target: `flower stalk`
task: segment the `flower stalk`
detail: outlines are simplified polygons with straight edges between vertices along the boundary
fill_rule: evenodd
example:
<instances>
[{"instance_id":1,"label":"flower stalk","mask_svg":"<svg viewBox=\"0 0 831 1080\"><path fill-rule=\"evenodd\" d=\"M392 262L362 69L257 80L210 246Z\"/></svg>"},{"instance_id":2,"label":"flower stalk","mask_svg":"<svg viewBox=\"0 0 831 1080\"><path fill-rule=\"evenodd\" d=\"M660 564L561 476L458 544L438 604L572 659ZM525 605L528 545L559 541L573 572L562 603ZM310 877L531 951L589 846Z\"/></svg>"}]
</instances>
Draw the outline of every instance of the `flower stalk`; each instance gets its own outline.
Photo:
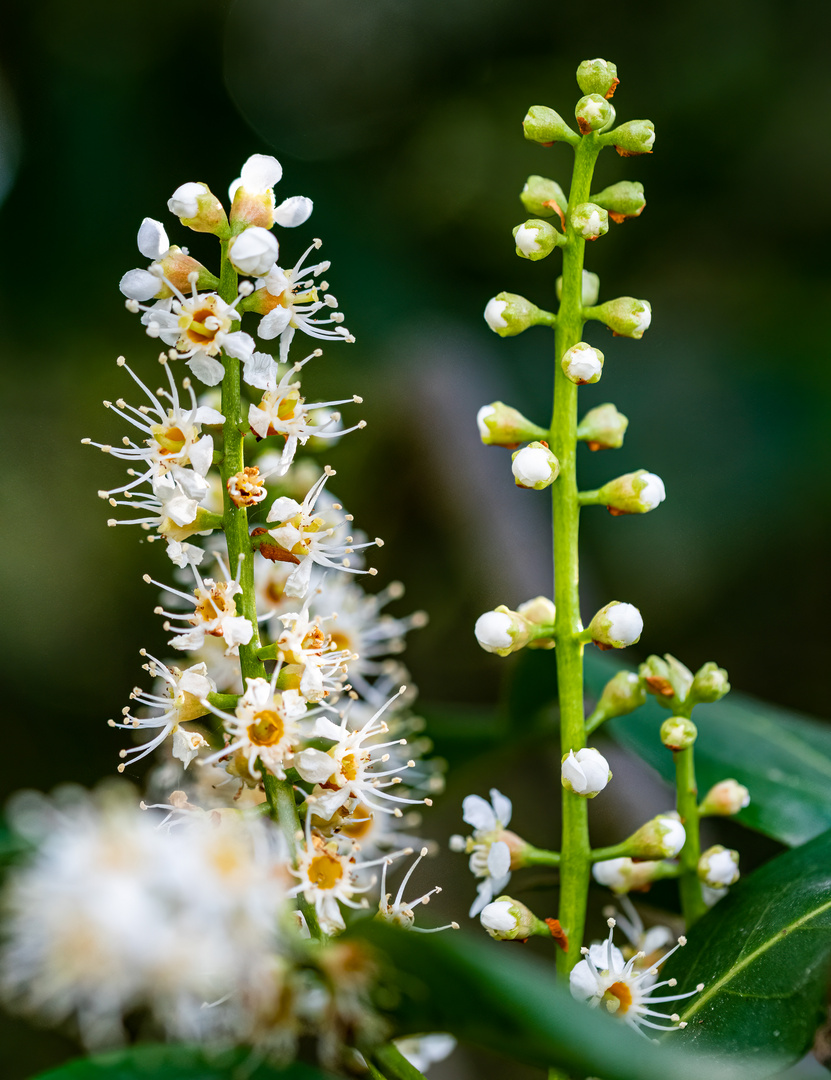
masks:
<instances>
[{"instance_id":1,"label":"flower stalk","mask_svg":"<svg viewBox=\"0 0 831 1080\"><path fill-rule=\"evenodd\" d=\"M578 386L564 374L560 361L567 350L580 341L584 324L582 290L585 241L573 227L567 212L567 242L563 249L562 295L555 328L554 400L548 443L560 464L560 474L552 489L554 576L556 617L555 630L562 755L586 746L586 732L583 701L583 650L579 595L579 559L578 546L580 505L576 472ZM570 945L567 951L558 951L558 968L565 976L579 960L583 938L591 861L586 800L564 788L562 794L562 850L560 858L560 896L559 919ZM569 202L570 208L588 201L595 162L600 148L595 134L583 136L576 148Z\"/></svg>"},{"instance_id":2,"label":"flower stalk","mask_svg":"<svg viewBox=\"0 0 831 1080\"><path fill-rule=\"evenodd\" d=\"M679 855L680 870L679 881L679 890L683 915L688 929L707 911L698 874L698 864L701 852L699 820L698 795L694 763L694 746L685 749L674 751L676 775L677 810L685 829L686 841Z\"/></svg>"}]
</instances>

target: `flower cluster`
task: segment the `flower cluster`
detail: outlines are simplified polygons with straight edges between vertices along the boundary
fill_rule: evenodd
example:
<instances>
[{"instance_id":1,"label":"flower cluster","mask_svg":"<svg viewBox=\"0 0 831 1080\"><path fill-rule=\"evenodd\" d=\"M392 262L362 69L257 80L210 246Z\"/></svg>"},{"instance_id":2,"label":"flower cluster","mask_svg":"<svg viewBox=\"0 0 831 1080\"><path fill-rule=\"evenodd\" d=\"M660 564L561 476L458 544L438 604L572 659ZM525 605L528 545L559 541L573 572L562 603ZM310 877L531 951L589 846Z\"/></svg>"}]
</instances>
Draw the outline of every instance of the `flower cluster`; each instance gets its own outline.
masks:
<instances>
[{"instance_id":1,"label":"flower cluster","mask_svg":"<svg viewBox=\"0 0 831 1080\"><path fill-rule=\"evenodd\" d=\"M120 750L119 772L133 774L136 764L154 754L144 813L125 786L120 795L80 796L20 809L21 828L35 828L35 854L13 879L6 997L58 1021L74 1015L84 1040L97 1046L120 1040L124 1015L141 1008L172 1038L251 1045L277 1055L289 1053L300 1036L317 1033L323 1059L331 1064L384 1037L384 1027L367 1003L377 973L359 946L331 941L359 911L417 931L416 914L439 889L411 898L408 882L428 849L418 837L419 811L443 782L423 737L399 656L408 631L426 623L422 613L401 617L383 610L404 594L398 583L372 594L360 582L376 573L363 559L382 540L364 538L328 487L335 470L306 455L365 425L343 426L338 408L362 399L315 400L300 382L320 345L353 342L327 284L316 238L298 259L282 260L283 230L303 225L313 210L305 197L273 198L282 169L271 156L253 155L230 188L230 211L201 183L184 183L167 204L187 229L214 235L221 245L217 274L171 243L161 222L144 219L137 246L150 265L127 271L119 287L150 338L163 341L161 389L119 360L139 397L106 403L124 432L108 443L84 440L127 465L127 480L98 493L122 514L109 523L135 524L166 548L173 580L147 575L171 654L161 659L142 650L148 683L134 688L120 718L109 723L137 740ZM314 339L313 350L295 362L289 353L296 334ZM397 888L387 880L417 847L421 851ZM276 356L256 348L255 339L278 342Z\"/></svg>"}]
</instances>

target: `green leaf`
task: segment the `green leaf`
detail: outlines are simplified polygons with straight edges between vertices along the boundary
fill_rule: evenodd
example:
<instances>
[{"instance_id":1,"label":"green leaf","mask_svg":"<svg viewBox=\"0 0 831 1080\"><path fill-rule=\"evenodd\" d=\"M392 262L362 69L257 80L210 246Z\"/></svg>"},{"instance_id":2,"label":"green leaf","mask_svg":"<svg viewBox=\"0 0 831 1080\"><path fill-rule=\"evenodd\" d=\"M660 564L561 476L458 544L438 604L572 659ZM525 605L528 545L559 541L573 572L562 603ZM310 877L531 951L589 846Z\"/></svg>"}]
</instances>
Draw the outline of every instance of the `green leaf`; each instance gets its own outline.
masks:
<instances>
[{"instance_id":1,"label":"green leaf","mask_svg":"<svg viewBox=\"0 0 831 1080\"><path fill-rule=\"evenodd\" d=\"M683 1054L671 1047L658 1047L625 1027L621 1021L574 1001L566 988L556 984L553 966L553 941L551 964L546 965L525 954L521 944L473 940L463 933L445 933L428 936L400 930L374 920L362 920L348 933L355 939L368 940L389 959L383 1007L394 1023L397 1034L444 1030L467 1042L543 1069L554 1065L571 1074L601 1076L606 1080L691 1080L735 1080L741 1073L734 1061L727 1070L698 1055Z\"/></svg>"},{"instance_id":2,"label":"green leaf","mask_svg":"<svg viewBox=\"0 0 831 1080\"><path fill-rule=\"evenodd\" d=\"M661 976L678 978L678 992L689 991L702 981L705 989L678 1011L689 1026L674 1036L680 1044L726 1057L753 1054L762 1059L756 1074L769 1075L801 1057L811 1045L815 1031L823 1019L831 944L831 829L804 846L779 856L736 885L689 933L687 946L670 958Z\"/></svg>"},{"instance_id":3,"label":"green leaf","mask_svg":"<svg viewBox=\"0 0 831 1080\"><path fill-rule=\"evenodd\" d=\"M38 1075L34 1080L331 1080L331 1075L301 1063L294 1063L282 1069L266 1064L255 1064L259 1059L259 1052L246 1049L215 1051L193 1046L173 1044L166 1045L145 1044L126 1049L74 1060L63 1066Z\"/></svg>"},{"instance_id":4,"label":"green leaf","mask_svg":"<svg viewBox=\"0 0 831 1080\"><path fill-rule=\"evenodd\" d=\"M696 774L702 796L715 782L731 777L748 787L752 803L737 816L742 823L790 846L801 844L831 827L831 729L828 725L733 691L721 701L697 707L693 716L699 733L695 748ZM668 712L652 699L631 715L612 720L599 729L639 755L671 783L675 775L672 755L661 744L658 731ZM598 696L606 681L625 665L587 649L585 656L586 690Z\"/></svg>"}]
</instances>

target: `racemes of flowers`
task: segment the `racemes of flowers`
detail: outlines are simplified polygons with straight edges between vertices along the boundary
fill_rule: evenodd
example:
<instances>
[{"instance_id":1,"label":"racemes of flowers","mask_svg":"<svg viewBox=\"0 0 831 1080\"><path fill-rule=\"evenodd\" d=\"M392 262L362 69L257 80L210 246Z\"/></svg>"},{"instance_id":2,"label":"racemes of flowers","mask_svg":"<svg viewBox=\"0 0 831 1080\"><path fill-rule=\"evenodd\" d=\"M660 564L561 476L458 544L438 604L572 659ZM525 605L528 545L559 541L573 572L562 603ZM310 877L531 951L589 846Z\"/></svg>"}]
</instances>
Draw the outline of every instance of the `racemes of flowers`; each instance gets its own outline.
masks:
<instances>
[{"instance_id":1,"label":"racemes of flowers","mask_svg":"<svg viewBox=\"0 0 831 1080\"><path fill-rule=\"evenodd\" d=\"M376 965L358 946L336 940L357 911L417 930L416 913L438 889L412 896L411 875L427 850L417 835L419 811L441 787L441 775L429 760L398 655L411 628L425 624L424 615L390 616L383 607L403 594L400 584L371 595L360 583L377 572L364 559L382 540L364 538L329 488L335 470L303 455L364 426L359 420L344 428L338 408L362 401L356 395L328 402L308 399L302 380L323 345L341 347L353 341L325 278L330 267L314 238L299 259L282 260L286 231L306 224L313 204L303 196L274 200L282 169L273 156L253 155L231 187L229 212L203 182L177 188L167 206L183 227L217 238L220 256L216 274L170 241L163 223L147 218L140 225L137 247L149 264L126 272L119 287L148 337L164 344L155 374L140 374L119 357L124 397L105 404L119 419L119 440L90 443L127 466L126 480L98 493L114 509L109 525L132 524L167 550L169 573L145 578L168 641L164 660L143 651L145 676L113 725L133 738L120 752L122 774L154 753L145 803L125 781L91 795L69 788L50 798L20 796L11 817L34 851L10 883L5 998L57 1022L73 1017L85 1042L96 1047L124 1039L123 1018L139 1009L171 1038L256 1047L266 1053L290 1057L301 1036L316 1035L322 1059L333 1064L372 1052L387 1032L370 1005ZM422 850L398 887L392 876L416 849Z\"/></svg>"},{"instance_id":2,"label":"racemes of flowers","mask_svg":"<svg viewBox=\"0 0 831 1080\"><path fill-rule=\"evenodd\" d=\"M650 513L666 498L661 478L644 468L616 477L595 490L579 490L577 478L578 443L592 452L621 448L629 420L613 404L590 401L606 361L599 346L583 339L586 325L603 324L616 336L639 340L652 322L650 303L626 295L599 303L599 278L584 267L586 244L603 238L611 226L639 216L646 205L641 184L625 180L593 192L592 176L600 150L613 147L624 159L651 154L655 136L652 122L634 119L618 125L611 99L619 83L615 65L599 58L581 63L576 74L582 96L575 107L577 131L549 106L533 106L524 119L524 138L546 148L565 143L575 152L569 195L555 179L530 175L519 196L529 218L513 230L517 256L536 262L562 252L562 275L550 286L560 305L552 312L515 293L500 292L487 303L483 318L499 337L514 336L536 325L554 329L554 399L551 420L543 427L501 401L482 406L476 419L483 444L513 450L511 468L516 485L535 492L550 488L553 504L554 598L542 596L515 606L500 605L478 618L474 633L482 649L503 657L524 649L555 649L561 738L562 839L559 851L540 849L508 829L512 807L508 797L493 789L489 803L476 794L464 799L463 818L474 829L470 837L453 837L450 847L468 854L478 893L470 912L496 940L524 939L536 934L555 939L558 968L576 998L616 1015L638 1030L684 1026L679 1013L654 1010L651 1005L679 1000L673 993L653 994L668 983L656 981L663 958L634 941L635 952L627 961L612 940L613 918L607 942L584 945L590 878L622 898L663 878L678 878L683 916L689 927L739 878L738 854L719 845L701 853L699 822L703 815L735 815L749 803L749 791L732 779L721 781L699 803L695 777L693 708L717 701L730 690L726 672L710 661L694 673L673 656L650 656L637 671L622 669L612 676L592 710L584 706L583 655L587 647L618 651L638 642L643 628L641 613L631 603L614 600L604 605L583 627L580 608L578 537L580 514L585 507L604 506L615 516ZM593 848L589 838L587 801L601 795L613 778L605 757L589 740L606 720L628 715L645 703L650 693L671 713L659 733L676 766L676 803L612 847ZM504 891L513 872L539 865L559 868L558 919L542 919ZM643 926L633 907L620 927ZM588 409L579 418L577 400L586 394ZM670 931L655 928L665 945Z\"/></svg>"}]
</instances>

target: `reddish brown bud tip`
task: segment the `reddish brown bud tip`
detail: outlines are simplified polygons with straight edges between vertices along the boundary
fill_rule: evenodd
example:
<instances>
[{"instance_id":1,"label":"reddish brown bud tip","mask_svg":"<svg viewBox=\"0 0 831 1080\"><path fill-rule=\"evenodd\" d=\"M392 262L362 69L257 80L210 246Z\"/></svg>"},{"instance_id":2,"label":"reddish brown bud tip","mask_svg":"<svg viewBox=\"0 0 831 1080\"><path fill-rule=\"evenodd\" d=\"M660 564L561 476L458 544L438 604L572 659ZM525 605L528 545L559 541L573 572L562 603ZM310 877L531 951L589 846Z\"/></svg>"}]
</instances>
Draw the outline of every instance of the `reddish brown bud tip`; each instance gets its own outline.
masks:
<instances>
[{"instance_id":1,"label":"reddish brown bud tip","mask_svg":"<svg viewBox=\"0 0 831 1080\"><path fill-rule=\"evenodd\" d=\"M547 918L543 920L549 928L551 935L564 952L568 950L568 939L560 924L559 920L552 918Z\"/></svg>"}]
</instances>

